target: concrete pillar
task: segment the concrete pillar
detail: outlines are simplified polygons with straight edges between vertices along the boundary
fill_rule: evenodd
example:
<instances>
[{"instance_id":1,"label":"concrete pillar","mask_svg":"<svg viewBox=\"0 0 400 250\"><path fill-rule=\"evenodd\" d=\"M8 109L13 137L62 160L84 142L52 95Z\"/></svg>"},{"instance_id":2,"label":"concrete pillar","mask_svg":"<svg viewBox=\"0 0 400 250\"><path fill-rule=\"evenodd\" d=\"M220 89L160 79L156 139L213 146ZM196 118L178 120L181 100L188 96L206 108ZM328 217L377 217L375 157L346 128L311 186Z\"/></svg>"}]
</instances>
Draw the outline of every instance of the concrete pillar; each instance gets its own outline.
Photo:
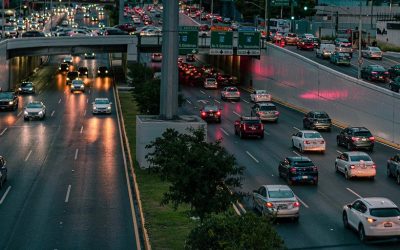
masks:
<instances>
[{"instance_id":1,"label":"concrete pillar","mask_svg":"<svg viewBox=\"0 0 400 250\"><path fill-rule=\"evenodd\" d=\"M0 43L0 88L4 90L7 90L9 86L9 60L7 60L6 53L6 44L4 41L1 45Z\"/></svg>"},{"instance_id":2,"label":"concrete pillar","mask_svg":"<svg viewBox=\"0 0 400 250\"><path fill-rule=\"evenodd\" d=\"M119 0L118 3L119 3L118 5L119 21L118 19L119 24L125 23L124 22L124 0Z\"/></svg>"},{"instance_id":3,"label":"concrete pillar","mask_svg":"<svg viewBox=\"0 0 400 250\"><path fill-rule=\"evenodd\" d=\"M132 37L132 43L129 43L127 47L127 48L126 60L129 62L136 62L138 58L137 41L138 40L137 37Z\"/></svg>"}]
</instances>

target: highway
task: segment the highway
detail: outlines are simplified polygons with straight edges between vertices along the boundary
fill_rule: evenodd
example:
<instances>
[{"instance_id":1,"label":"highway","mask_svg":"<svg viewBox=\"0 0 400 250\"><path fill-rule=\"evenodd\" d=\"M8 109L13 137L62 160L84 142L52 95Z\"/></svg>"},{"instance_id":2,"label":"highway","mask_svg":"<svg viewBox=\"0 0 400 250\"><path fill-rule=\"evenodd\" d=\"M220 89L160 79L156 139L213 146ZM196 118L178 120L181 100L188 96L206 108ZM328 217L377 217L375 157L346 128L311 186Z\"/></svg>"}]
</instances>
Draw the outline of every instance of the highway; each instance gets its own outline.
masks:
<instances>
[{"instance_id":1,"label":"highway","mask_svg":"<svg viewBox=\"0 0 400 250\"><path fill-rule=\"evenodd\" d=\"M49 63L34 75L32 82L46 82L45 86L34 95L19 96L20 106L16 112L0 112L0 152L7 160L8 180L5 186L0 192L0 216L2 223L0 230L0 249L136 249L136 236L134 232L131 204L128 193L127 182L119 129L115 106L111 116L92 116L91 111L91 104L96 97L107 97L115 104L112 78L108 77L103 79L95 76L97 66L109 64L108 54L100 54L93 60L86 60L81 57L74 57L74 66L86 66L90 69L89 78L85 80L87 88L85 93L70 93L69 86L65 86L65 75L57 74L57 66L62 60L63 56L50 57ZM31 100L42 100L47 108L47 116L45 120L24 122L22 114L24 105ZM79 22L81 17L77 16Z\"/></svg>"}]
</instances>

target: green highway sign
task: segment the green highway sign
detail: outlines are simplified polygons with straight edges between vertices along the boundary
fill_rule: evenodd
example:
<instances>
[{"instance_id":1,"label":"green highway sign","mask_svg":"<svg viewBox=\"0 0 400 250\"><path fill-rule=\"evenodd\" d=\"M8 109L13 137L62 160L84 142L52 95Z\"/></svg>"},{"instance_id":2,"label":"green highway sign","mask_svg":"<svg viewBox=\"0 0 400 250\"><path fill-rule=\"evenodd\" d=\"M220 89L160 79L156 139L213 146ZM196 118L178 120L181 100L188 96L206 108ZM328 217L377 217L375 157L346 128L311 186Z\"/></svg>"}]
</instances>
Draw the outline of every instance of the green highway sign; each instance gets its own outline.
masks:
<instances>
[{"instance_id":1,"label":"green highway sign","mask_svg":"<svg viewBox=\"0 0 400 250\"><path fill-rule=\"evenodd\" d=\"M291 0L271 0L271 6L290 6L290 4Z\"/></svg>"},{"instance_id":2,"label":"green highway sign","mask_svg":"<svg viewBox=\"0 0 400 250\"><path fill-rule=\"evenodd\" d=\"M211 55L233 55L233 32L231 31L211 31L211 35L210 52Z\"/></svg>"},{"instance_id":3,"label":"green highway sign","mask_svg":"<svg viewBox=\"0 0 400 250\"><path fill-rule=\"evenodd\" d=\"M242 31L244 32L239 32L238 39L237 55L260 55L260 32L258 31Z\"/></svg>"},{"instance_id":4,"label":"green highway sign","mask_svg":"<svg viewBox=\"0 0 400 250\"><path fill-rule=\"evenodd\" d=\"M194 54L198 53L198 27L196 26L179 26L179 54L183 55L190 54Z\"/></svg>"}]
</instances>

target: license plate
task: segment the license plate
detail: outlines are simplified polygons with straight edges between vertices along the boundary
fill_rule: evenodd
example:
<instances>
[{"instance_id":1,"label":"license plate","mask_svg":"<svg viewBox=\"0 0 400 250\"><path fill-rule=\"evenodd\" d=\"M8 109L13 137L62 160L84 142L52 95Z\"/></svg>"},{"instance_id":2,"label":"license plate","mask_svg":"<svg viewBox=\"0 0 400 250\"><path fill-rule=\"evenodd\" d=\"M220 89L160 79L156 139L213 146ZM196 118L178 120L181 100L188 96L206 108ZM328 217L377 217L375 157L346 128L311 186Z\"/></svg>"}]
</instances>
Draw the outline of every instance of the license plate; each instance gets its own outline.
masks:
<instances>
[{"instance_id":1,"label":"license plate","mask_svg":"<svg viewBox=\"0 0 400 250\"><path fill-rule=\"evenodd\" d=\"M213 114L209 114L209 116L215 116Z\"/></svg>"},{"instance_id":2,"label":"license plate","mask_svg":"<svg viewBox=\"0 0 400 250\"><path fill-rule=\"evenodd\" d=\"M249 127L253 130L256 130L256 128L254 127Z\"/></svg>"},{"instance_id":3,"label":"license plate","mask_svg":"<svg viewBox=\"0 0 400 250\"><path fill-rule=\"evenodd\" d=\"M287 205L283 204L284 205L278 205L278 209L287 209Z\"/></svg>"},{"instance_id":4,"label":"license plate","mask_svg":"<svg viewBox=\"0 0 400 250\"><path fill-rule=\"evenodd\" d=\"M313 142L313 144L317 144L317 142Z\"/></svg>"},{"instance_id":5,"label":"license plate","mask_svg":"<svg viewBox=\"0 0 400 250\"><path fill-rule=\"evenodd\" d=\"M366 141L367 139L366 138L362 138L362 141Z\"/></svg>"},{"instance_id":6,"label":"license plate","mask_svg":"<svg viewBox=\"0 0 400 250\"><path fill-rule=\"evenodd\" d=\"M302 179L308 179L308 176L302 176Z\"/></svg>"},{"instance_id":7,"label":"license plate","mask_svg":"<svg viewBox=\"0 0 400 250\"><path fill-rule=\"evenodd\" d=\"M386 223L384 223L384 227L392 227L392 223L388 222Z\"/></svg>"}]
</instances>

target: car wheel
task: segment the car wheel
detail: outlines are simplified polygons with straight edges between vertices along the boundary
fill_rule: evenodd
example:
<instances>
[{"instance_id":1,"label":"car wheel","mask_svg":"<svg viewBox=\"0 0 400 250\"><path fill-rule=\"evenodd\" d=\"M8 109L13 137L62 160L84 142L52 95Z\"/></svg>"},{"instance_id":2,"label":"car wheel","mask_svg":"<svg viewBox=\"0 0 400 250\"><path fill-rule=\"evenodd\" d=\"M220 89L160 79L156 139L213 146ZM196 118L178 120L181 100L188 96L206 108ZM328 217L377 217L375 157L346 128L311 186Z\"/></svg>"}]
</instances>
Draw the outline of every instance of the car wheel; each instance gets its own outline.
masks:
<instances>
[{"instance_id":1,"label":"car wheel","mask_svg":"<svg viewBox=\"0 0 400 250\"><path fill-rule=\"evenodd\" d=\"M397 173L396 180L396 182L399 186L400 184L400 173Z\"/></svg>"},{"instance_id":2,"label":"car wheel","mask_svg":"<svg viewBox=\"0 0 400 250\"><path fill-rule=\"evenodd\" d=\"M350 179L350 176L347 170L346 169L344 175L345 173L345 178L348 179Z\"/></svg>"},{"instance_id":3,"label":"car wheel","mask_svg":"<svg viewBox=\"0 0 400 250\"><path fill-rule=\"evenodd\" d=\"M375 177L376 176L371 176L369 179L372 181L374 181Z\"/></svg>"},{"instance_id":4,"label":"car wheel","mask_svg":"<svg viewBox=\"0 0 400 250\"><path fill-rule=\"evenodd\" d=\"M364 228L362 224L360 224L358 230L358 232L359 238L361 242L365 242L366 241L366 237Z\"/></svg>"},{"instance_id":5,"label":"car wheel","mask_svg":"<svg viewBox=\"0 0 400 250\"><path fill-rule=\"evenodd\" d=\"M339 170L336 162L335 165L335 171L338 172L339 172Z\"/></svg>"},{"instance_id":6,"label":"car wheel","mask_svg":"<svg viewBox=\"0 0 400 250\"><path fill-rule=\"evenodd\" d=\"M242 140L244 137L244 136L242 132L243 131L239 131L239 136Z\"/></svg>"},{"instance_id":7,"label":"car wheel","mask_svg":"<svg viewBox=\"0 0 400 250\"><path fill-rule=\"evenodd\" d=\"M331 128L329 128L328 127L327 132L331 132Z\"/></svg>"},{"instance_id":8,"label":"car wheel","mask_svg":"<svg viewBox=\"0 0 400 250\"><path fill-rule=\"evenodd\" d=\"M349 226L347 214L346 212L343 212L342 218L343 224L345 228L349 228Z\"/></svg>"},{"instance_id":9,"label":"car wheel","mask_svg":"<svg viewBox=\"0 0 400 250\"><path fill-rule=\"evenodd\" d=\"M339 138L336 139L337 143L337 146L340 146L341 145L340 140Z\"/></svg>"},{"instance_id":10,"label":"car wheel","mask_svg":"<svg viewBox=\"0 0 400 250\"><path fill-rule=\"evenodd\" d=\"M352 149L352 147L350 142L348 142L347 144L347 148L350 152Z\"/></svg>"},{"instance_id":11,"label":"car wheel","mask_svg":"<svg viewBox=\"0 0 400 250\"><path fill-rule=\"evenodd\" d=\"M24 121L28 121L29 119L30 118L24 117Z\"/></svg>"},{"instance_id":12,"label":"car wheel","mask_svg":"<svg viewBox=\"0 0 400 250\"><path fill-rule=\"evenodd\" d=\"M318 185L318 177L317 179L313 181L313 185Z\"/></svg>"},{"instance_id":13,"label":"car wheel","mask_svg":"<svg viewBox=\"0 0 400 250\"><path fill-rule=\"evenodd\" d=\"M392 177L391 170L390 172L390 168L391 167L387 166L387 172L386 170L387 176L388 177Z\"/></svg>"},{"instance_id":14,"label":"car wheel","mask_svg":"<svg viewBox=\"0 0 400 250\"><path fill-rule=\"evenodd\" d=\"M294 141L292 139L292 148L295 148Z\"/></svg>"}]
</instances>

